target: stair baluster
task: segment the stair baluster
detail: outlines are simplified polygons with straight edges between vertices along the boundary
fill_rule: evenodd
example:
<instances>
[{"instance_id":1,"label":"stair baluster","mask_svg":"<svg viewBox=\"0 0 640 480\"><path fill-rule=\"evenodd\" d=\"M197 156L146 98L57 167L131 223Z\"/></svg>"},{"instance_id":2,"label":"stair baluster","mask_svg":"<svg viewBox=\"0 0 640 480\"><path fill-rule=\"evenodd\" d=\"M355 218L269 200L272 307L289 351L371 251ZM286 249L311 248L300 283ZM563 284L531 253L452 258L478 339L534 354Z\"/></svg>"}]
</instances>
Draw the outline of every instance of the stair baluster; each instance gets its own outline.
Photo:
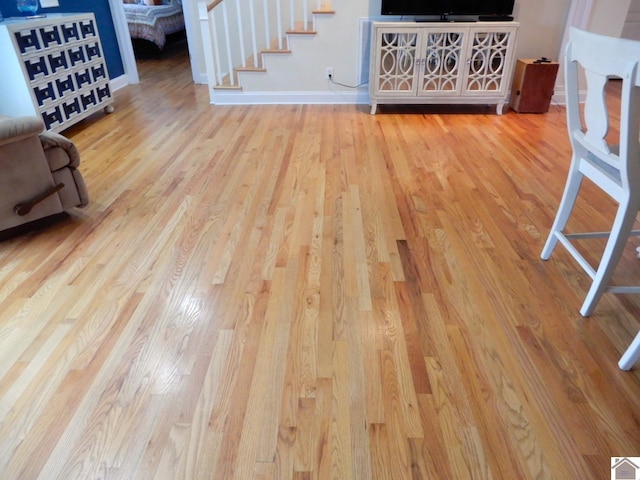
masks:
<instances>
[{"instance_id":1,"label":"stair baluster","mask_svg":"<svg viewBox=\"0 0 640 480\"><path fill-rule=\"evenodd\" d=\"M198 0L198 8L211 102L215 103L215 89L224 88L241 89L237 71L265 71L262 57L263 53L290 53L285 42L286 35L293 33L313 33L314 25L313 16L318 13L332 13L329 5L321 0L289 0L289 9L282 10L282 0ZM285 32L284 25L291 25Z\"/></svg>"}]
</instances>

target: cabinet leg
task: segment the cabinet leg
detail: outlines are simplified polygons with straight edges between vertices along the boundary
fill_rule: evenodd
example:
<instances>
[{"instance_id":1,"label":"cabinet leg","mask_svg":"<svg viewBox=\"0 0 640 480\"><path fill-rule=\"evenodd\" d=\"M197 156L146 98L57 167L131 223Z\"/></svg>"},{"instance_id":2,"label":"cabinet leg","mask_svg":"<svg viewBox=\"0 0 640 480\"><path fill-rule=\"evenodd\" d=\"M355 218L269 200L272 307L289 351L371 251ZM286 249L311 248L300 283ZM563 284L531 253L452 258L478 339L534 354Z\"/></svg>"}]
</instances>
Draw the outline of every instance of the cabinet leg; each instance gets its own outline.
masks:
<instances>
[{"instance_id":1,"label":"cabinet leg","mask_svg":"<svg viewBox=\"0 0 640 480\"><path fill-rule=\"evenodd\" d=\"M371 112L370 110L371 115L375 115L377 110L377 103L373 102L372 101L371 108Z\"/></svg>"},{"instance_id":2,"label":"cabinet leg","mask_svg":"<svg viewBox=\"0 0 640 480\"><path fill-rule=\"evenodd\" d=\"M114 107L111 105L106 105L108 106L104 107L104 111L108 114L109 114L114 112Z\"/></svg>"},{"instance_id":3,"label":"cabinet leg","mask_svg":"<svg viewBox=\"0 0 640 480\"><path fill-rule=\"evenodd\" d=\"M503 113L504 102L499 102L501 103L497 104L496 111L498 115L502 115Z\"/></svg>"}]
</instances>

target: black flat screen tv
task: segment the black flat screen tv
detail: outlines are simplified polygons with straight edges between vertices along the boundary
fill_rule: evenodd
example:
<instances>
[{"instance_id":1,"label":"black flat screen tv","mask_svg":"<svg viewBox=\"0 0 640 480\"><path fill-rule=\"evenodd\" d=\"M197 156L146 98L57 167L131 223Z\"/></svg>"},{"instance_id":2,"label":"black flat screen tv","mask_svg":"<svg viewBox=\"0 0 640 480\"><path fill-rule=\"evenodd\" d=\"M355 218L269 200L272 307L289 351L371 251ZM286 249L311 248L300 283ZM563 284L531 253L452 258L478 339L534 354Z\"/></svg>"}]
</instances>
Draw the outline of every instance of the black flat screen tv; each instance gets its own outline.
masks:
<instances>
[{"instance_id":1,"label":"black flat screen tv","mask_svg":"<svg viewBox=\"0 0 640 480\"><path fill-rule=\"evenodd\" d=\"M464 19L476 17L485 20L511 20L514 6L514 0L382 0L382 6L381 11L382 15L410 16L419 17L436 17L442 20L453 20L457 17Z\"/></svg>"}]
</instances>

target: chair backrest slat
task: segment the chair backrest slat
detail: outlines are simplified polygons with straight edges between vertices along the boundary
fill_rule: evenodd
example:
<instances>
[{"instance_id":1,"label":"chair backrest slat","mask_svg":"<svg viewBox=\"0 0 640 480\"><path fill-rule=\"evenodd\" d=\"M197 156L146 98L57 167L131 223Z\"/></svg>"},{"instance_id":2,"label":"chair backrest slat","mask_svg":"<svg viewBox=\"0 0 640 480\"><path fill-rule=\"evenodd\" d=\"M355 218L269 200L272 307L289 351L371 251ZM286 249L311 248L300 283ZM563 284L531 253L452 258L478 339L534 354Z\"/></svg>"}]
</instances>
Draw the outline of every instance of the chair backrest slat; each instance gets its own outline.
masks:
<instances>
[{"instance_id":1,"label":"chair backrest slat","mask_svg":"<svg viewBox=\"0 0 640 480\"><path fill-rule=\"evenodd\" d=\"M573 152L565 189L551 230L541 254L542 259L547 260L558 243L562 243L570 254L593 280L580 311L583 316L590 316L604 292L640 293L640 286L613 284L611 278L621 257L640 211L640 150L639 133L640 102L638 80L640 56L640 42L609 37L572 29L565 56L568 131ZM578 233L573 230L574 225L567 227L580 192L587 193L582 195L592 208L600 209L603 195L581 188L585 178L619 205L608 232L603 232L601 225L591 225L591 231ZM608 237L596 269L581 252L582 246L574 245L573 240ZM620 368L627 369L640 357L640 334L619 363ZM581 109L580 96L585 86L580 80L583 72L586 80L586 96L584 110ZM618 77L622 83L618 100L611 81L612 77Z\"/></svg>"},{"instance_id":2,"label":"chair backrest slat","mask_svg":"<svg viewBox=\"0 0 640 480\"><path fill-rule=\"evenodd\" d=\"M627 188L630 177L640 179L640 147L638 143L639 124L638 119L638 87L640 83L638 76L638 64L640 60L640 42L612 37L608 37L572 28L566 52L565 77L567 84L567 121L570 137L575 151L592 152L616 169L620 170L623 187ZM608 105L606 99L606 87L609 79L618 77L622 82L619 117L619 143L613 151L607 141L610 126ZM579 93L579 67L583 70L587 84L587 93L583 112L584 125L580 114Z\"/></svg>"},{"instance_id":3,"label":"chair backrest slat","mask_svg":"<svg viewBox=\"0 0 640 480\"><path fill-rule=\"evenodd\" d=\"M607 76L590 70L586 70L585 75L587 82L587 93L584 112L586 132L585 133L585 139L590 143L598 147L608 155L610 150L605 138L609 130L609 115L606 103L606 84L608 80Z\"/></svg>"}]
</instances>

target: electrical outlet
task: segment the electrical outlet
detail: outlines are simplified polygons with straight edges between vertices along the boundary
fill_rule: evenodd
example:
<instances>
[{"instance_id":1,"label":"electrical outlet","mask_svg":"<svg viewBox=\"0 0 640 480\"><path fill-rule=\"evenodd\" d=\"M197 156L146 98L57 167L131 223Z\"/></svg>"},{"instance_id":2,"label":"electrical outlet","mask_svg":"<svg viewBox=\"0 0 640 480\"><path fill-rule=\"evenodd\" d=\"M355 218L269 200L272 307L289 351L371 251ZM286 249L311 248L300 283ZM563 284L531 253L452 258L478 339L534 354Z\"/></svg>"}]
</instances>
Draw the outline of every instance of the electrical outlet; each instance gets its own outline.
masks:
<instances>
[{"instance_id":1,"label":"electrical outlet","mask_svg":"<svg viewBox=\"0 0 640 480\"><path fill-rule=\"evenodd\" d=\"M333 67L327 67L325 73L325 78L328 79L332 79L333 75Z\"/></svg>"}]
</instances>

